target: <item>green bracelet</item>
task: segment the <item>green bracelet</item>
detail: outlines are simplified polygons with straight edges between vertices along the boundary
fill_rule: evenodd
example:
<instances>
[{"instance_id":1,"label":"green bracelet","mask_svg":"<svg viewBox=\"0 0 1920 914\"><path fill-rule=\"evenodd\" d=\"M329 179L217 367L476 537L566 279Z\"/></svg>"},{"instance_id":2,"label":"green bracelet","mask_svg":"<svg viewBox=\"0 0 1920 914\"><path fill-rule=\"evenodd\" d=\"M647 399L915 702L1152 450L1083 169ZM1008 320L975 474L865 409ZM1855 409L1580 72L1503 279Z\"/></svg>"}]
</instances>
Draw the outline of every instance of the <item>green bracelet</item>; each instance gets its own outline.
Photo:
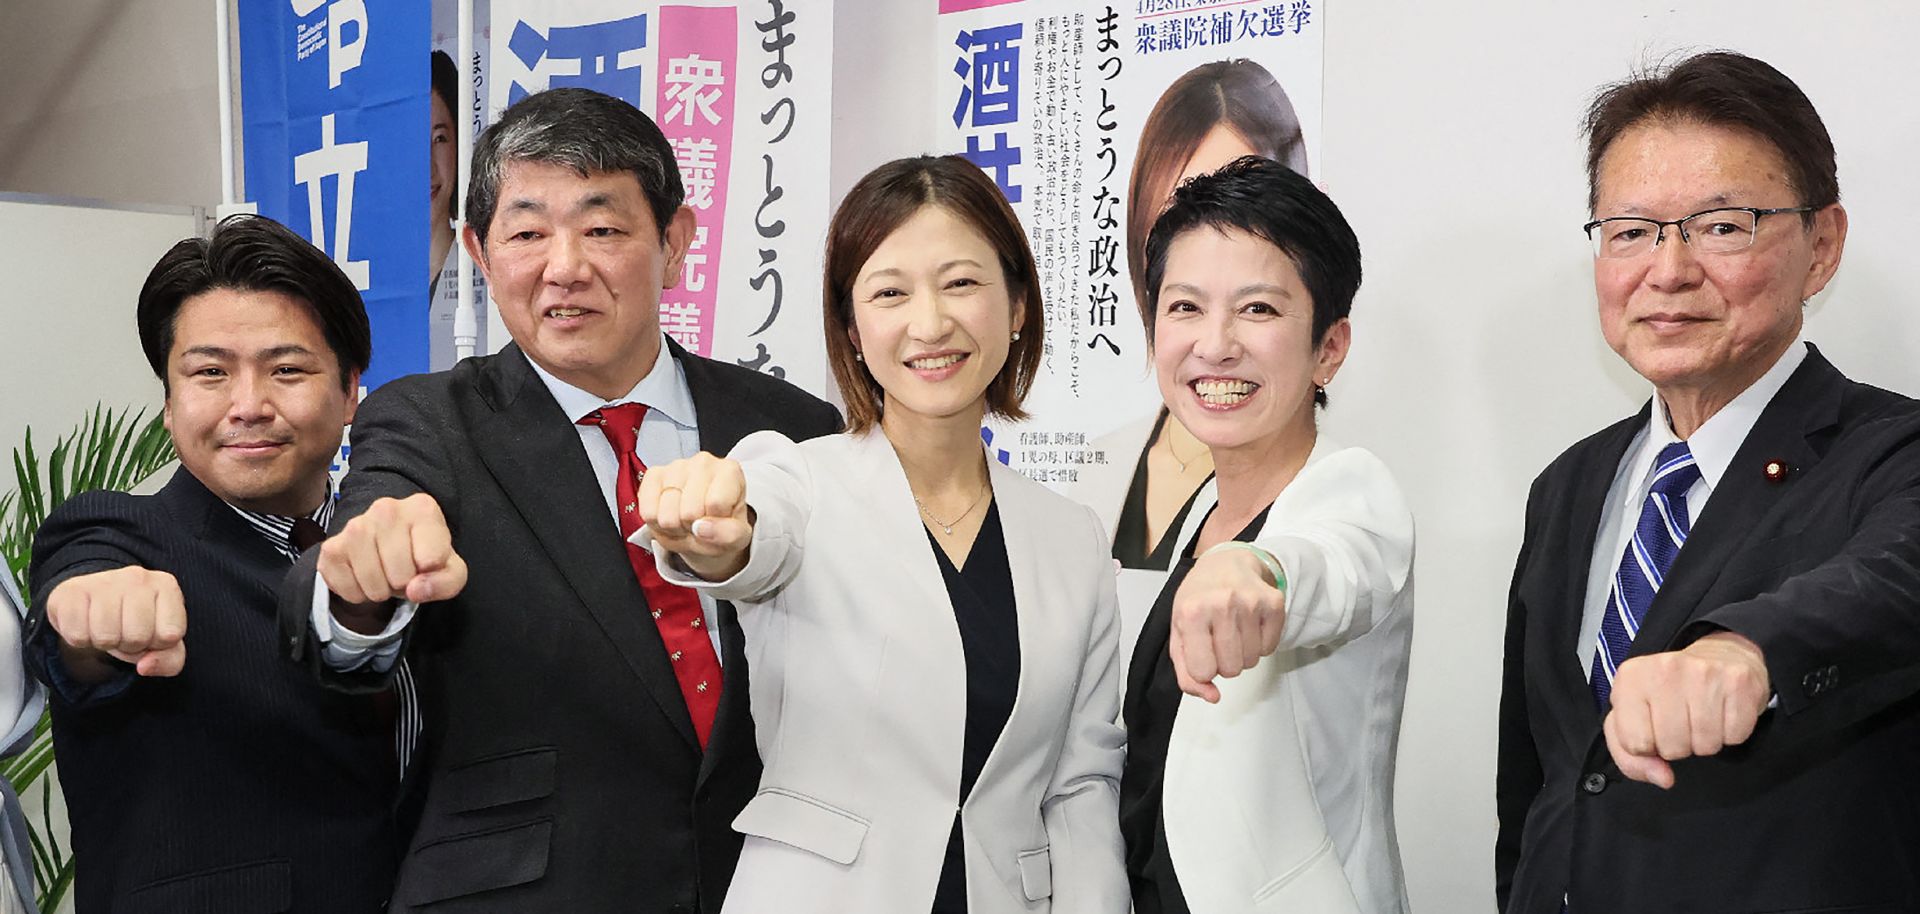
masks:
<instances>
[{"instance_id":1,"label":"green bracelet","mask_svg":"<svg viewBox=\"0 0 1920 914\"><path fill-rule=\"evenodd\" d=\"M1283 569L1279 562L1267 551L1247 542L1230 540L1215 545L1207 550L1205 554L1211 554L1226 549L1242 549L1255 556L1272 576L1275 587L1283 593L1287 590L1287 580Z\"/></svg>"}]
</instances>

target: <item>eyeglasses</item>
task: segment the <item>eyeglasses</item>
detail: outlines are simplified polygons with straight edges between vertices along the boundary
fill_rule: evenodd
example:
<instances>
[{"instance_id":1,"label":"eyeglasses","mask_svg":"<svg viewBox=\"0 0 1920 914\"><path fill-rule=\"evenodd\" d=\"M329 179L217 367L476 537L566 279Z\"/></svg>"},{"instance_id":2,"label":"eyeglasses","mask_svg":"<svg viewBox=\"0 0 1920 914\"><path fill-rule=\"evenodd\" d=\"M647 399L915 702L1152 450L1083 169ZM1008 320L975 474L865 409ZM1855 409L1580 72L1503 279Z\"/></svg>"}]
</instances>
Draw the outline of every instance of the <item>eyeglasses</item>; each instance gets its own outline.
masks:
<instances>
[{"instance_id":1,"label":"eyeglasses","mask_svg":"<svg viewBox=\"0 0 1920 914\"><path fill-rule=\"evenodd\" d=\"M1814 212L1818 207L1803 206L1776 208L1726 207L1707 210L1671 222L1635 217L1613 217L1589 222L1583 226L1598 258L1617 259L1637 257L1656 248L1663 240L1665 228L1670 226L1678 228L1681 240L1696 252L1718 254L1735 253L1749 248L1754 242L1760 217L1777 214Z\"/></svg>"}]
</instances>

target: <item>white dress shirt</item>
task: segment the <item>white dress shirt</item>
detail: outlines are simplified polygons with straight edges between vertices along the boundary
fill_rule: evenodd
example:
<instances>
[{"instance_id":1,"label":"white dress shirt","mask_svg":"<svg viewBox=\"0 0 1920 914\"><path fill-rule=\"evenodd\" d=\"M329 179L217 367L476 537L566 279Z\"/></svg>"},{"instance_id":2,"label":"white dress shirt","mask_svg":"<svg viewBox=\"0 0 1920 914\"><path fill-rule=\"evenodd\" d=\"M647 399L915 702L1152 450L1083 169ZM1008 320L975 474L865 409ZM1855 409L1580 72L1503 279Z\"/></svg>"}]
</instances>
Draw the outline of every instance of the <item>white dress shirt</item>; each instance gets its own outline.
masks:
<instances>
[{"instance_id":1,"label":"white dress shirt","mask_svg":"<svg viewBox=\"0 0 1920 914\"><path fill-rule=\"evenodd\" d=\"M577 422L601 407L624 403L640 403L649 408L638 430L635 452L649 468L688 457L700 452L697 422L691 392L681 366L662 343L650 371L623 397L608 401L556 378L535 362L528 362L569 419ZM398 655L400 635L414 615L415 604L402 601L388 627L377 635L362 635L332 623L330 595L316 574L316 599L313 616L314 633L323 645L323 658L330 667L348 671L372 660L376 669L386 669ZM618 458L603 431L597 425L575 425L610 517L617 521L616 489ZM720 654L720 629L714 598L698 593L716 655Z\"/></svg>"},{"instance_id":2,"label":"white dress shirt","mask_svg":"<svg viewBox=\"0 0 1920 914\"><path fill-rule=\"evenodd\" d=\"M1609 487L1591 560L1576 655L1583 675L1590 674L1599 633L1614 576L1637 525L1642 506L1650 490L1653 464L1662 449L1679 440L1673 433L1666 405L1656 393L1647 425L1628 448ZM1797 337L1770 370L1704 423L1686 441L1702 476L1684 493L1689 519L1696 526L1710 497L1762 412L1806 357L1807 345Z\"/></svg>"}]
</instances>

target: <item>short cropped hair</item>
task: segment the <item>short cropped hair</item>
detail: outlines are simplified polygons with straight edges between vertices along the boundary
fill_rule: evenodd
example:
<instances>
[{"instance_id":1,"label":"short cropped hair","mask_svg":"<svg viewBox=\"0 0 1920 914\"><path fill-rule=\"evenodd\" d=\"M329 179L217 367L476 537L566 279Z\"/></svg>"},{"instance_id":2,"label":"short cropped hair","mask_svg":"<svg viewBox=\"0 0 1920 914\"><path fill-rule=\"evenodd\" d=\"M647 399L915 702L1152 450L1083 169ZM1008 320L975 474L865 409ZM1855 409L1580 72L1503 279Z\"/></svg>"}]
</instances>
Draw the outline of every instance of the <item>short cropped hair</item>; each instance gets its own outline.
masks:
<instances>
[{"instance_id":1,"label":"short cropped hair","mask_svg":"<svg viewBox=\"0 0 1920 914\"><path fill-rule=\"evenodd\" d=\"M1146 244L1146 291L1138 306L1149 344L1153 342L1155 321L1170 248L1177 238L1195 229L1239 230L1271 243L1291 260L1312 300L1312 338L1316 346L1336 322L1348 317L1362 278L1361 254L1357 237L1336 204L1306 177L1273 160L1247 155L1210 174L1194 177L1176 190L1169 206L1154 224ZM1316 402L1325 405L1324 393L1316 393Z\"/></svg>"},{"instance_id":2,"label":"short cropped hair","mask_svg":"<svg viewBox=\"0 0 1920 914\"><path fill-rule=\"evenodd\" d=\"M467 221L484 244L496 209L506 167L511 162L529 162L567 167L583 177L594 173L629 172L637 178L663 240L670 222L684 200L684 188L672 147L655 122L628 102L588 89L566 86L535 93L510 106L476 139L466 202Z\"/></svg>"},{"instance_id":3,"label":"short cropped hair","mask_svg":"<svg viewBox=\"0 0 1920 914\"><path fill-rule=\"evenodd\" d=\"M1038 372L1043 353L1044 315L1037 269L1021 223L992 179L963 156L920 157L898 159L875 169L853 187L834 215L828 230L823 283L823 312L828 360L846 405L849 432L865 431L879 421L884 400L882 389L857 356L848 331L854 326L852 291L861 269L885 240L926 206L944 208L979 233L995 252L1006 280L1010 303L1025 303L1020 338L1011 343L1007 362L986 390L987 409L992 414L1014 420L1027 417L1021 406Z\"/></svg>"},{"instance_id":4,"label":"short cropped hair","mask_svg":"<svg viewBox=\"0 0 1920 914\"><path fill-rule=\"evenodd\" d=\"M1144 297L1144 252L1147 235L1174 182L1211 131L1223 126L1242 139L1255 154L1278 161L1305 175L1310 173L1301 123L1288 95L1271 72L1253 60L1231 59L1201 64L1169 84L1144 121L1129 182L1127 206L1127 249L1130 277L1138 300Z\"/></svg>"},{"instance_id":5,"label":"short cropped hair","mask_svg":"<svg viewBox=\"0 0 1920 914\"><path fill-rule=\"evenodd\" d=\"M315 317L338 364L343 387L349 387L352 375L366 371L372 353L371 330L363 301L354 284L331 258L293 231L266 217L239 213L219 221L207 237L181 240L164 254L150 272L139 294L136 321L142 349L154 373L170 391L167 363L173 344L176 318L185 300L218 289L248 292L278 292L305 304Z\"/></svg>"},{"instance_id":6,"label":"short cropped hair","mask_svg":"<svg viewBox=\"0 0 1920 914\"><path fill-rule=\"evenodd\" d=\"M1602 89L1589 106L1583 125L1588 144L1589 213L1596 214L1599 169L1605 153L1626 130L1647 123L1698 124L1742 131L1769 143L1785 160L1790 185L1799 198L1798 204L1818 209L1840 202L1835 151L1831 138L1810 100L1793 81L1768 63L1742 54L1725 50L1700 53L1671 64L1652 67ZM1803 222L1811 227L1815 213L1802 213Z\"/></svg>"}]
</instances>

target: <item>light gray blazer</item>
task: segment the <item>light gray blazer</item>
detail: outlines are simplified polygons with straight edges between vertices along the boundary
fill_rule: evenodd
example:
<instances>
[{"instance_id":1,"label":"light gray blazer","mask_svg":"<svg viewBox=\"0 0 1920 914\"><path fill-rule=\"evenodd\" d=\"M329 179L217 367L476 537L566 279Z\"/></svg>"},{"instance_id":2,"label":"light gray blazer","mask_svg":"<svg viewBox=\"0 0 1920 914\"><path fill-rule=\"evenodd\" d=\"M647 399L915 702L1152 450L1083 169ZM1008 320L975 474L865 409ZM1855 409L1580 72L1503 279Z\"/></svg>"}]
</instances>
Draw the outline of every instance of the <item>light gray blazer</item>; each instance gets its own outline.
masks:
<instances>
[{"instance_id":1,"label":"light gray blazer","mask_svg":"<svg viewBox=\"0 0 1920 914\"><path fill-rule=\"evenodd\" d=\"M758 793L733 824L747 838L723 908L727 914L889 914L926 909L933 898L958 800L966 701L964 653L945 584L897 456L878 431L794 443L768 431L749 436L731 454L743 464L756 524L748 566L728 582L700 583L659 562L664 575L736 602L747 642L752 708L764 772ZM1117 629L1110 550L1094 514L1000 464L989 462L1017 604L1020 662L1017 702L969 797L959 805L969 910L978 914L1125 914L1130 904L1117 816L1124 734L1114 721L1118 710Z\"/></svg>"},{"instance_id":2,"label":"light gray blazer","mask_svg":"<svg viewBox=\"0 0 1920 914\"><path fill-rule=\"evenodd\" d=\"M0 853L4 854L5 866L23 912L37 912L27 826L20 800L11 784L0 778L0 815L5 821L0 827ZM11 757L25 750L32 740L34 729L42 714L46 700L44 687L26 674L21 656L17 650L12 656L0 657L0 676L15 677L24 681L25 703L0 742L0 757ZM23 630L28 609L25 601L16 589L10 574L0 569L0 612L12 611ZM0 723L5 723L6 709L0 709Z\"/></svg>"}]
</instances>

